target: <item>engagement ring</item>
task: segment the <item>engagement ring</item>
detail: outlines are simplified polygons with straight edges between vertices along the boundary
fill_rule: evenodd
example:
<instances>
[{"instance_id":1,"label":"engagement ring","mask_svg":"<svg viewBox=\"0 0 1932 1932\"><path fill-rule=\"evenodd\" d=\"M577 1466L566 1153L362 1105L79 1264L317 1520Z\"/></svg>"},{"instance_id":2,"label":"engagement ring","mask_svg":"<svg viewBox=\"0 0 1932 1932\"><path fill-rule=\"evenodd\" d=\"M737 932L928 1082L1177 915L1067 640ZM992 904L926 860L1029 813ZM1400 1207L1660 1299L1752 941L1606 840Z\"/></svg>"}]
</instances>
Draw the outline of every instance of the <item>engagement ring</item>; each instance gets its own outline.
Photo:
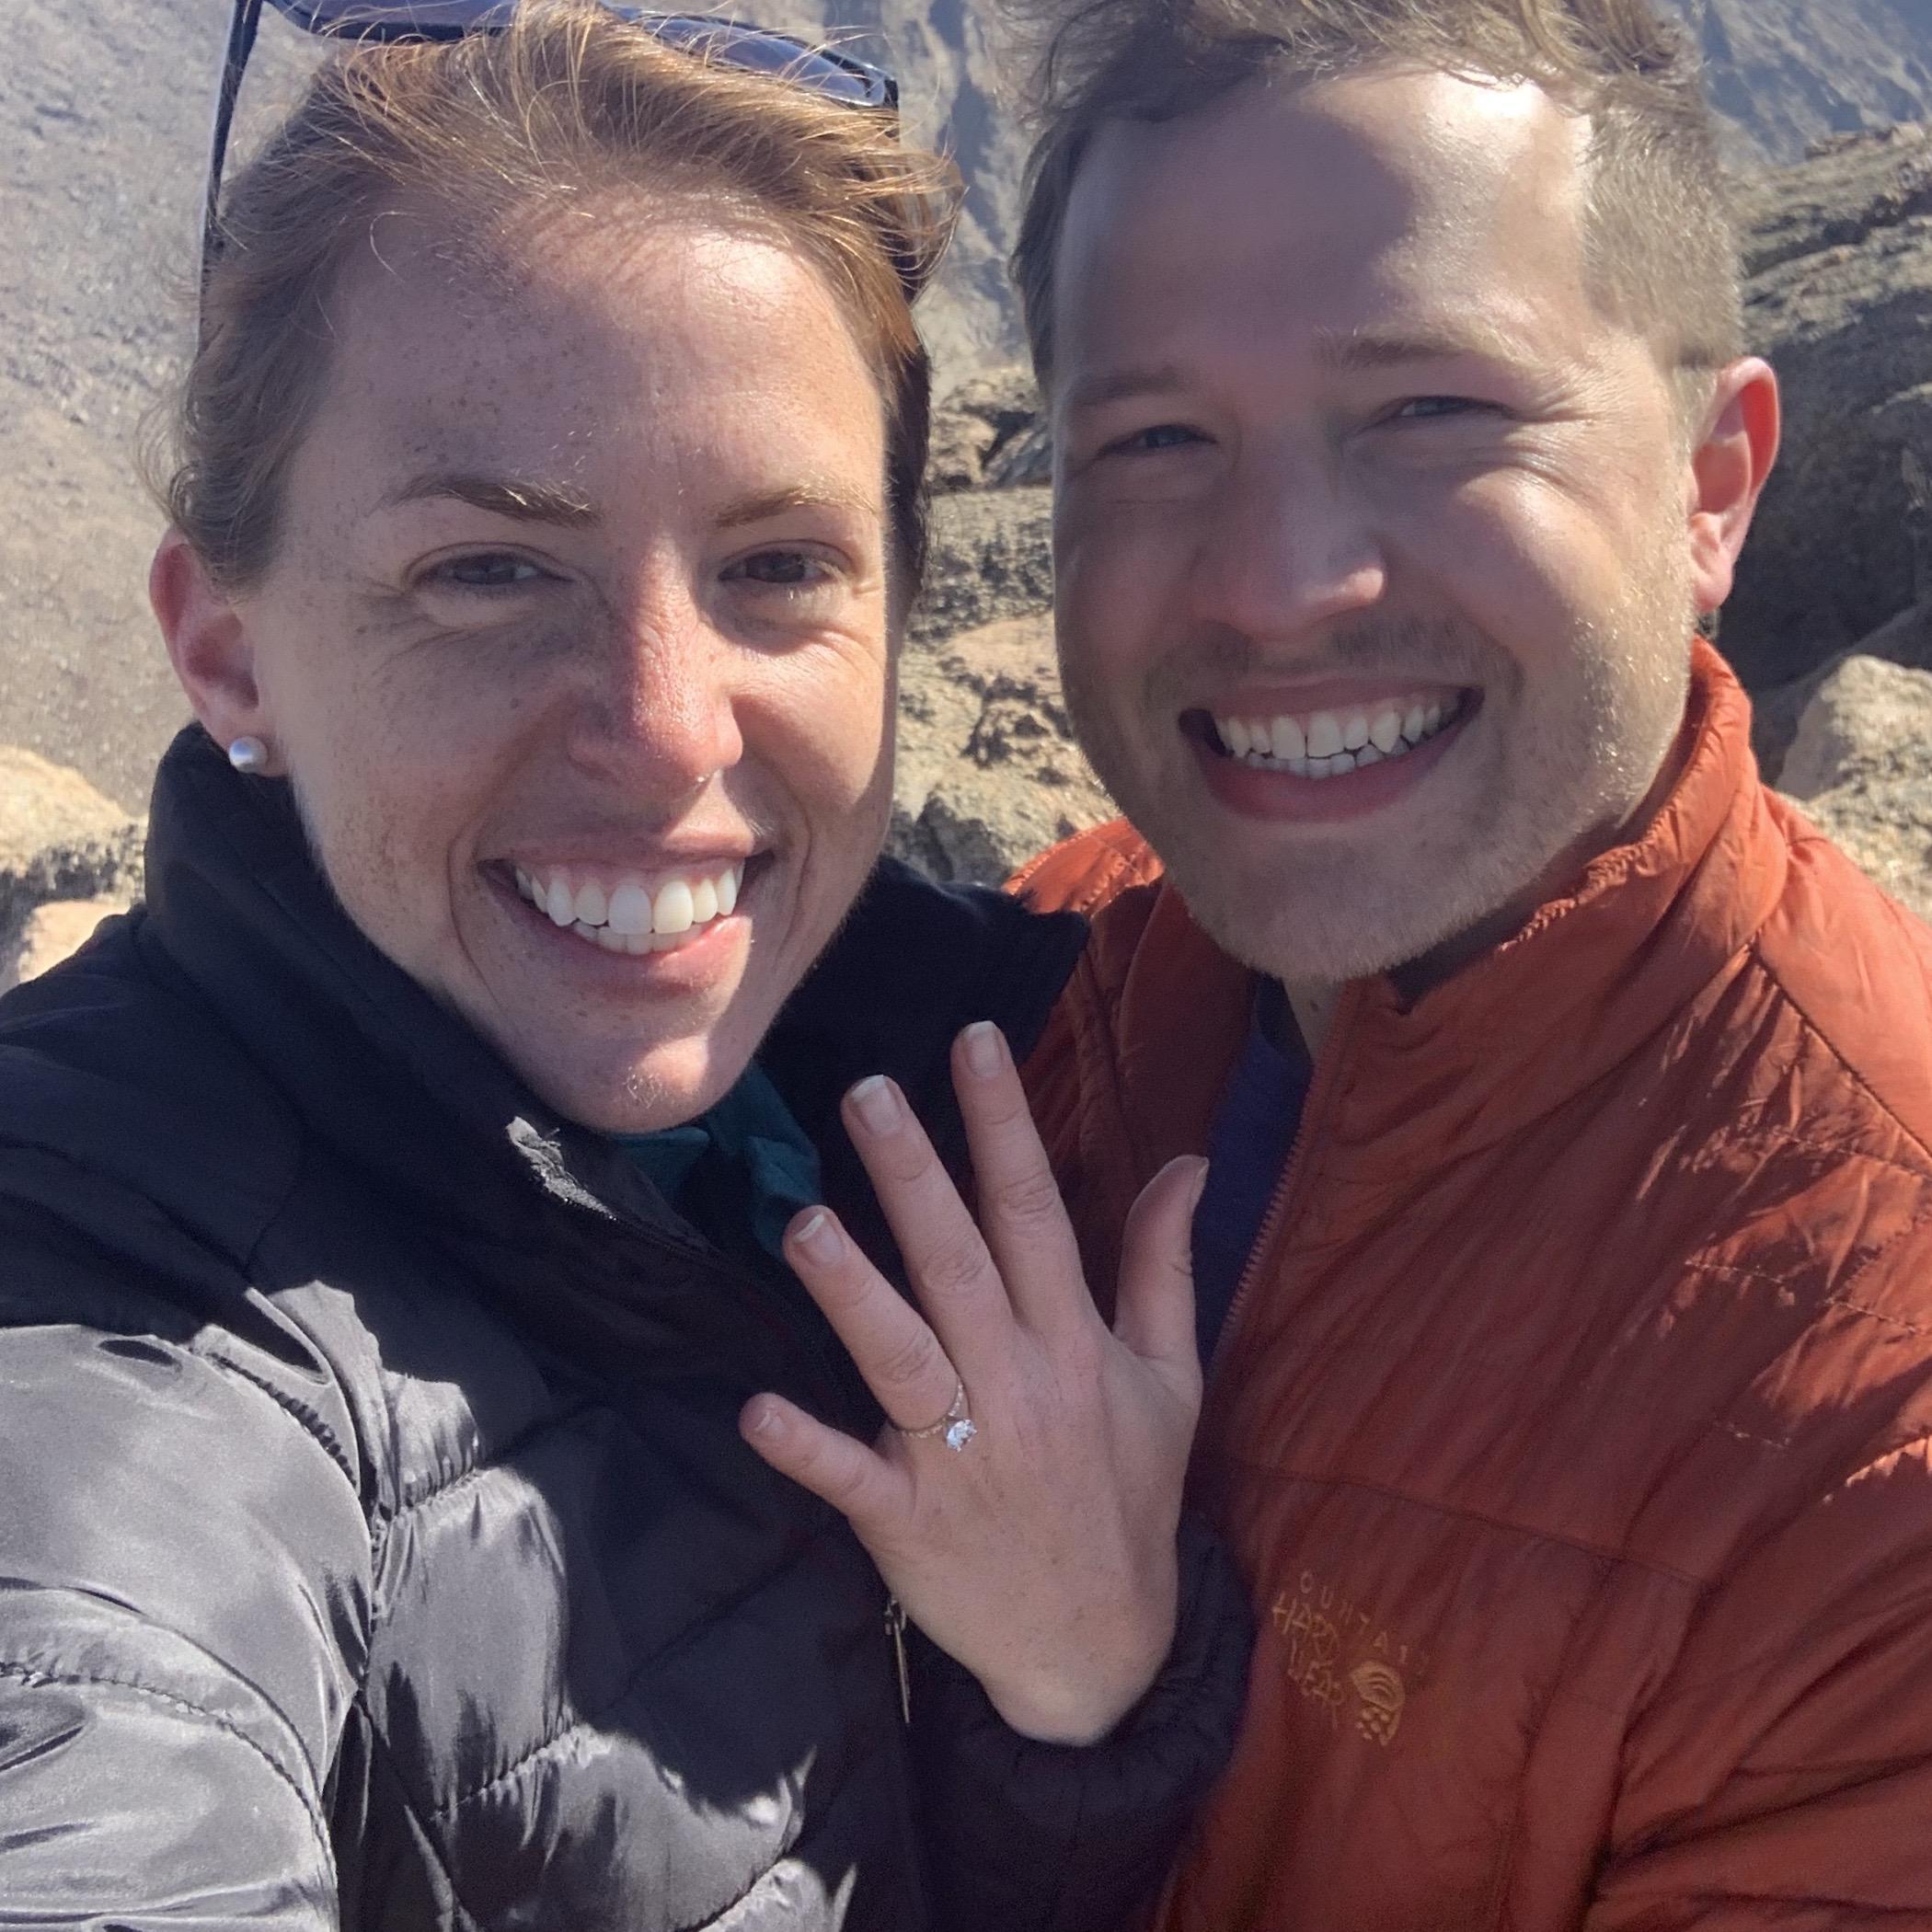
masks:
<instances>
[{"instance_id":1,"label":"engagement ring","mask_svg":"<svg viewBox=\"0 0 1932 1932\"><path fill-rule=\"evenodd\" d=\"M978 1432L967 1410L967 1397L962 1379L956 1377L956 1388L952 1401L944 1416L935 1423L918 1428L900 1428L899 1432L909 1439L941 1437L949 1449L956 1453L961 1452Z\"/></svg>"}]
</instances>

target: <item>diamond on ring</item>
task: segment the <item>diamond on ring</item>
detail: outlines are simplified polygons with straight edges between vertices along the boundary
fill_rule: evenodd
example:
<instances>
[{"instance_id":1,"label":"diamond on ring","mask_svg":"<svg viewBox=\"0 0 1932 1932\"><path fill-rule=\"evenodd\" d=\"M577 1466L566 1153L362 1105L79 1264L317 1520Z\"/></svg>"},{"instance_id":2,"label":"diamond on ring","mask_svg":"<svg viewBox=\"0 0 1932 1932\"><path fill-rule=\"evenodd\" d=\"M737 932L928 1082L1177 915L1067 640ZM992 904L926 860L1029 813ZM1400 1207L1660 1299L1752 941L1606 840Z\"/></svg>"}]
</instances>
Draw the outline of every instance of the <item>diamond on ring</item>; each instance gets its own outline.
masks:
<instances>
[{"instance_id":1,"label":"diamond on ring","mask_svg":"<svg viewBox=\"0 0 1932 1932\"><path fill-rule=\"evenodd\" d=\"M960 1453L978 1433L977 1428L968 1414L967 1397L962 1379L956 1376L955 1393L945 1415L932 1424L919 1428L899 1428L899 1432L909 1439L941 1438L948 1449L955 1453Z\"/></svg>"}]
</instances>

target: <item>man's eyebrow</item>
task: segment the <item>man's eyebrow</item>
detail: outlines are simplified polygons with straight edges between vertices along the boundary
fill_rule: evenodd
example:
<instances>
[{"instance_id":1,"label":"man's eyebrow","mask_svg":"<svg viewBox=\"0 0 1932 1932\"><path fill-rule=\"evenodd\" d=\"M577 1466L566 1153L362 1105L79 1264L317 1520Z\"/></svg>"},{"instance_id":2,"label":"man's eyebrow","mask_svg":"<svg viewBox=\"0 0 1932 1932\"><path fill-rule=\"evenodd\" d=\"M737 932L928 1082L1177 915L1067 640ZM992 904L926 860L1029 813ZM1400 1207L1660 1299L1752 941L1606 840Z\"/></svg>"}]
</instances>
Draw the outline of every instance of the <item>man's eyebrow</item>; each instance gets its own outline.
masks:
<instances>
[{"instance_id":1,"label":"man's eyebrow","mask_svg":"<svg viewBox=\"0 0 1932 1932\"><path fill-rule=\"evenodd\" d=\"M1169 394L1184 386L1183 374L1176 364L1108 370L1076 379L1068 388L1066 406L1071 413L1157 394Z\"/></svg>"},{"instance_id":2,"label":"man's eyebrow","mask_svg":"<svg viewBox=\"0 0 1932 1932\"><path fill-rule=\"evenodd\" d=\"M1315 355L1320 366L1344 373L1381 370L1420 362L1473 357L1503 362L1520 362L1523 352L1520 345L1500 329L1474 319L1451 325L1394 328L1363 328L1351 330L1320 329L1316 332Z\"/></svg>"},{"instance_id":3,"label":"man's eyebrow","mask_svg":"<svg viewBox=\"0 0 1932 1932\"><path fill-rule=\"evenodd\" d=\"M383 507L389 508L410 502L446 500L463 502L481 511L513 520L551 523L574 528L597 523L599 512L586 496L567 485L532 478L517 478L477 472L431 470L421 472L385 495Z\"/></svg>"}]
</instances>

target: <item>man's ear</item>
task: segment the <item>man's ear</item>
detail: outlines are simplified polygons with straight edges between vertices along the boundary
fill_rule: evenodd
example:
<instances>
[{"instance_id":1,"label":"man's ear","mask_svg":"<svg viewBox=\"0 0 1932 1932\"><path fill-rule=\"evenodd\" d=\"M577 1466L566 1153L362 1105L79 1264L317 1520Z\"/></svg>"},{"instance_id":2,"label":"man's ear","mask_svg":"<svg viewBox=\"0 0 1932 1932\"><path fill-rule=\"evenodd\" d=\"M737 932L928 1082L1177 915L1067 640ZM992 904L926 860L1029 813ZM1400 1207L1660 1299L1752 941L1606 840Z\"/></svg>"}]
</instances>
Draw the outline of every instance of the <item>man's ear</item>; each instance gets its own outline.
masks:
<instances>
[{"instance_id":1,"label":"man's ear","mask_svg":"<svg viewBox=\"0 0 1932 1932\"><path fill-rule=\"evenodd\" d=\"M171 528L161 540L149 572L149 596L171 661L198 719L224 749L242 737L255 737L272 746L274 736L257 682L254 646L232 600L213 582L205 564L179 530Z\"/></svg>"},{"instance_id":2,"label":"man's ear","mask_svg":"<svg viewBox=\"0 0 1932 1932\"><path fill-rule=\"evenodd\" d=\"M1777 456L1781 431L1781 405L1777 378L1767 362L1747 357L1727 365L1719 374L1701 427L1703 436L1690 456L1690 532L1695 602L1701 615L1717 611L1731 594L1737 564L1760 497Z\"/></svg>"}]
</instances>

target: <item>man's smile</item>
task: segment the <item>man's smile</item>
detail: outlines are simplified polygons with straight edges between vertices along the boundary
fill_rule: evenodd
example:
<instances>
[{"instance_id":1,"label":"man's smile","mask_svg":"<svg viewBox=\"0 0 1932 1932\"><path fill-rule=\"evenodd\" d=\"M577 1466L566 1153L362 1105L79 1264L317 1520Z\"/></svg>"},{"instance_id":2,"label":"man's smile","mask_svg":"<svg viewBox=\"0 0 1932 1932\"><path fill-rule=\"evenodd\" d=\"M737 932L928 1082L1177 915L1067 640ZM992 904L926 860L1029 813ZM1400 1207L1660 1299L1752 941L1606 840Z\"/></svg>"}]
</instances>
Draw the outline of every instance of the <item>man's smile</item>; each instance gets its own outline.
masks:
<instances>
[{"instance_id":1,"label":"man's smile","mask_svg":"<svg viewBox=\"0 0 1932 1932\"><path fill-rule=\"evenodd\" d=\"M1258 715L1254 709L1229 715L1215 714L1210 719L1221 749L1251 769L1289 773L1297 777L1322 779L1372 767L1386 759L1400 758L1420 748L1462 715L1468 694L1439 687L1421 688L1328 707L1307 706Z\"/></svg>"}]
</instances>

